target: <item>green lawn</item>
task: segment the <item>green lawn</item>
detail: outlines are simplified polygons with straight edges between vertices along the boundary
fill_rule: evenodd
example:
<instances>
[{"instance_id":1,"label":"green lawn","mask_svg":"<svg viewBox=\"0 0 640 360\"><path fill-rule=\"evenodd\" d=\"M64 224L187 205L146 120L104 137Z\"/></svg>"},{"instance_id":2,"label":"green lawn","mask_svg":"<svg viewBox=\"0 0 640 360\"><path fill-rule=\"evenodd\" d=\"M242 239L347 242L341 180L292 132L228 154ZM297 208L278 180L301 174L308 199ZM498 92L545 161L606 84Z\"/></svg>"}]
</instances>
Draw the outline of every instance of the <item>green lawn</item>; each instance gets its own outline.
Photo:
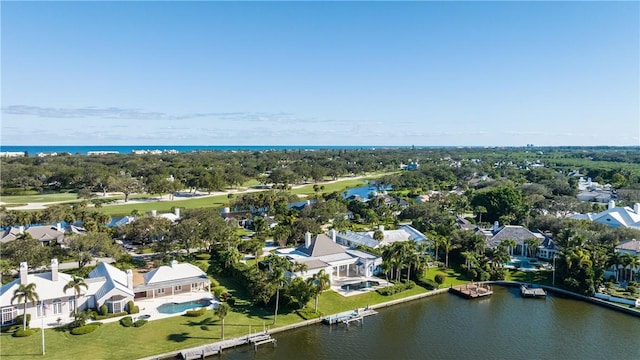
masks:
<instances>
[{"instance_id":1,"label":"green lawn","mask_svg":"<svg viewBox=\"0 0 640 360\"><path fill-rule=\"evenodd\" d=\"M428 290L416 285L414 288L400 293L389 296L384 296L374 291L370 291L359 295L345 297L333 291L324 292L319 296L318 311L324 316L326 316L350 310L357 308L398 299L427 292ZM315 300L315 297L309 302L308 306L313 308Z\"/></svg>"},{"instance_id":2,"label":"green lawn","mask_svg":"<svg viewBox=\"0 0 640 360\"><path fill-rule=\"evenodd\" d=\"M553 281L552 280L552 271L546 271L528 272L508 270L506 275L505 280L509 281L513 281L527 283L532 283L551 286ZM557 282L560 279L556 279Z\"/></svg>"},{"instance_id":3,"label":"green lawn","mask_svg":"<svg viewBox=\"0 0 640 360\"><path fill-rule=\"evenodd\" d=\"M435 275L439 273L445 275L446 277L444 284L442 284L440 288L470 283L468 282L472 281L462 274L452 266L452 267L446 269L442 268L438 268L432 267L428 270L425 273L427 279L434 280Z\"/></svg>"},{"instance_id":4,"label":"green lawn","mask_svg":"<svg viewBox=\"0 0 640 360\"><path fill-rule=\"evenodd\" d=\"M22 359L81 359L85 358L102 359L134 359L196 346L221 340L221 322L212 312L196 318L181 316L151 321L141 328L124 328L118 322L105 324L93 333L77 336L50 328L45 332L47 356L41 356L41 338L39 333L26 338L14 338L7 334L0 335L0 358L12 357ZM225 319L225 339L249 334L251 324L251 332L262 331L263 325L272 326L273 315L262 314L258 311L247 311L241 306L229 313ZM297 314L278 314L278 325L284 325L294 323L302 320Z\"/></svg>"},{"instance_id":5,"label":"green lawn","mask_svg":"<svg viewBox=\"0 0 640 360\"><path fill-rule=\"evenodd\" d=\"M0 201L4 202L8 204L21 204L43 202L69 201L73 200L77 200L77 194L73 193L55 193L51 194L26 195L22 196L0 196Z\"/></svg>"}]
</instances>

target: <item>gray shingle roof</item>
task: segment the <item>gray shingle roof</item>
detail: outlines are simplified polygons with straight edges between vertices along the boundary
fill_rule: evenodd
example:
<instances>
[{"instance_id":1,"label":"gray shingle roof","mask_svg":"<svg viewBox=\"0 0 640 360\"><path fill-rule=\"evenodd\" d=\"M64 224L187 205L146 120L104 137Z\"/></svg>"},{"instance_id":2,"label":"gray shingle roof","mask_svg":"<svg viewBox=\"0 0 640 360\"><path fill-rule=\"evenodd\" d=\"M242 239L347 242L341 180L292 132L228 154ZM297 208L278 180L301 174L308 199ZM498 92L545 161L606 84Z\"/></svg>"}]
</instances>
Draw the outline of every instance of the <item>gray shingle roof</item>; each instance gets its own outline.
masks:
<instances>
[{"instance_id":1,"label":"gray shingle roof","mask_svg":"<svg viewBox=\"0 0 640 360\"><path fill-rule=\"evenodd\" d=\"M506 225L501 228L491 237L487 241L487 246L491 248L497 246L504 240L511 239L515 240L517 244L522 245L526 239L535 238L542 240L545 239L543 235L538 233L534 233L527 229L521 226L511 225Z\"/></svg>"},{"instance_id":2,"label":"gray shingle roof","mask_svg":"<svg viewBox=\"0 0 640 360\"><path fill-rule=\"evenodd\" d=\"M311 257L317 257L336 254L345 253L345 250L339 245L333 242L328 236L323 234L319 234L312 238L308 249L304 244L300 246L295 250L306 254Z\"/></svg>"}]
</instances>

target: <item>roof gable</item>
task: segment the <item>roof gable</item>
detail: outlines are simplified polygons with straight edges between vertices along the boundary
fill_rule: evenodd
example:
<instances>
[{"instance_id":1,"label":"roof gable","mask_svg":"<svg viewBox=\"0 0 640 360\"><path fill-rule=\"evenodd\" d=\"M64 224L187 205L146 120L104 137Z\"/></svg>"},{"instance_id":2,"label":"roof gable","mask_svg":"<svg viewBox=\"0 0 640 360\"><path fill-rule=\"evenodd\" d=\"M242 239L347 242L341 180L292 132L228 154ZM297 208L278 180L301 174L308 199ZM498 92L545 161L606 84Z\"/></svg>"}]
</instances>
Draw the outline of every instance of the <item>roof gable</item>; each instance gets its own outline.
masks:
<instances>
[{"instance_id":1,"label":"roof gable","mask_svg":"<svg viewBox=\"0 0 640 360\"><path fill-rule=\"evenodd\" d=\"M298 247L296 250L305 254L311 257L317 257L329 255L345 253L344 248L337 244L330 238L326 235L322 234L318 234L318 235L311 239L311 245L307 248L304 244Z\"/></svg>"},{"instance_id":2,"label":"roof gable","mask_svg":"<svg viewBox=\"0 0 640 360\"><path fill-rule=\"evenodd\" d=\"M144 275L145 284L148 285L164 282L197 277L206 277L206 274L196 266L188 263L178 263L173 260L170 266L161 266Z\"/></svg>"}]
</instances>

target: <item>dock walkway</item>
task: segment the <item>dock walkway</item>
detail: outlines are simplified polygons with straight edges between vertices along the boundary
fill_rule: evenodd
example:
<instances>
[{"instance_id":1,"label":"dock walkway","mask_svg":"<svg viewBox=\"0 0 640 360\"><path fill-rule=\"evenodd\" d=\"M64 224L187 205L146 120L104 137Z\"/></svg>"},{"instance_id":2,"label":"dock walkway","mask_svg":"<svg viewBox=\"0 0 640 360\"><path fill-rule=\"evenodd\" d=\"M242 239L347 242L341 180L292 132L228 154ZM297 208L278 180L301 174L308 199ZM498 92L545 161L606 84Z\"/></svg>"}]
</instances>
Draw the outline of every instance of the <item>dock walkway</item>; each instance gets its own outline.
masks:
<instances>
[{"instance_id":1,"label":"dock walkway","mask_svg":"<svg viewBox=\"0 0 640 360\"><path fill-rule=\"evenodd\" d=\"M476 284L472 283L470 284L466 284L454 286L450 287L450 291L458 295L462 296L466 298L477 298L491 295L493 292L490 285L486 284Z\"/></svg>"},{"instance_id":2,"label":"dock walkway","mask_svg":"<svg viewBox=\"0 0 640 360\"><path fill-rule=\"evenodd\" d=\"M276 346L276 339L272 338L266 331L254 334L243 337L220 341L218 342L182 351L180 355L182 359L186 360L203 359L209 356L220 354L225 349L247 344L253 344L255 350L260 345L268 343L272 343Z\"/></svg>"},{"instance_id":3,"label":"dock walkway","mask_svg":"<svg viewBox=\"0 0 640 360\"><path fill-rule=\"evenodd\" d=\"M334 315L328 316L323 319L323 322L330 325L339 323L343 323L347 325L351 322L357 321L361 323L364 317L377 314L378 313L374 310L367 308L362 309L358 308L358 309L351 311L339 313Z\"/></svg>"}]
</instances>

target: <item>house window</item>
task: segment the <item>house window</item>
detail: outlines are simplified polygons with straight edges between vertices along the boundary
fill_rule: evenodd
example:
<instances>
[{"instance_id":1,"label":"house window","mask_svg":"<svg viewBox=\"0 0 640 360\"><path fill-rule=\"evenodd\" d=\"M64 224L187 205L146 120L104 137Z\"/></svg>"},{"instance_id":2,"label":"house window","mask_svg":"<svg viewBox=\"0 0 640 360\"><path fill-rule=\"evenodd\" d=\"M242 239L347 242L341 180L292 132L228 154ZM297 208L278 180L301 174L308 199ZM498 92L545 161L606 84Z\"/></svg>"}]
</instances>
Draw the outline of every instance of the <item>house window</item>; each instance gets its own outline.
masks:
<instances>
[{"instance_id":1,"label":"house window","mask_svg":"<svg viewBox=\"0 0 640 360\"><path fill-rule=\"evenodd\" d=\"M198 284L196 283L192 283L191 286L191 291L197 291L198 289Z\"/></svg>"},{"instance_id":2,"label":"house window","mask_svg":"<svg viewBox=\"0 0 640 360\"><path fill-rule=\"evenodd\" d=\"M53 303L53 314L61 314L62 312L62 302L59 300L55 300Z\"/></svg>"},{"instance_id":3,"label":"house window","mask_svg":"<svg viewBox=\"0 0 640 360\"><path fill-rule=\"evenodd\" d=\"M14 307L6 307L2 309L2 324L11 324L14 322L15 318L16 308Z\"/></svg>"},{"instance_id":4,"label":"house window","mask_svg":"<svg viewBox=\"0 0 640 360\"><path fill-rule=\"evenodd\" d=\"M113 313L117 313L122 312L122 304L119 302L113 302Z\"/></svg>"},{"instance_id":5,"label":"house window","mask_svg":"<svg viewBox=\"0 0 640 360\"><path fill-rule=\"evenodd\" d=\"M74 299L69 299L68 301L69 307L69 311L71 312L75 311L75 303Z\"/></svg>"},{"instance_id":6,"label":"house window","mask_svg":"<svg viewBox=\"0 0 640 360\"><path fill-rule=\"evenodd\" d=\"M176 285L174 288L175 291L182 291L182 286L180 285Z\"/></svg>"},{"instance_id":7,"label":"house window","mask_svg":"<svg viewBox=\"0 0 640 360\"><path fill-rule=\"evenodd\" d=\"M161 289L157 289L156 292L159 295L163 295L165 293L165 289L163 288L159 288Z\"/></svg>"}]
</instances>

